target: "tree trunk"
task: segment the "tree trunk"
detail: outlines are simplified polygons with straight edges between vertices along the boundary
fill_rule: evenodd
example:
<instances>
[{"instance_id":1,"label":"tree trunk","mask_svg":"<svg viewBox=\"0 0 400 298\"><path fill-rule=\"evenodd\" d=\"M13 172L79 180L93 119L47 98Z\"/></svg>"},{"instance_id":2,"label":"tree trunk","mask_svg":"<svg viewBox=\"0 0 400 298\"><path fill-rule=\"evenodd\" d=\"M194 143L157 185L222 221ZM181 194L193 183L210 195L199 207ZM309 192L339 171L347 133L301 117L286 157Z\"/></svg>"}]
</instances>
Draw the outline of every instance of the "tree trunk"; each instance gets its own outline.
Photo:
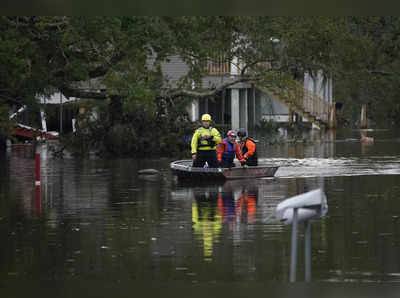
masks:
<instances>
[{"instance_id":1,"label":"tree trunk","mask_svg":"<svg viewBox=\"0 0 400 298\"><path fill-rule=\"evenodd\" d=\"M361 112L360 125L360 129L365 129L369 126L367 124L366 109L366 104L362 104Z\"/></svg>"}]
</instances>

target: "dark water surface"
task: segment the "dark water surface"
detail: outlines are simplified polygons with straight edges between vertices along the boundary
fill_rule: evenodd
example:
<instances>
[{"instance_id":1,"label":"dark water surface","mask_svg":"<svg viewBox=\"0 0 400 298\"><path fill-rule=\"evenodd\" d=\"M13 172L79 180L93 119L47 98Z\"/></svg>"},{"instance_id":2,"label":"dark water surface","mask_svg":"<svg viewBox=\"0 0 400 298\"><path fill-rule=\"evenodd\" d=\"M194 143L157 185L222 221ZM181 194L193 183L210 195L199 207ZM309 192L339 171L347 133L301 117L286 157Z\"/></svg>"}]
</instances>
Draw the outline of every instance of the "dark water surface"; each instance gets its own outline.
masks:
<instances>
[{"instance_id":1,"label":"dark water surface","mask_svg":"<svg viewBox=\"0 0 400 298\"><path fill-rule=\"evenodd\" d=\"M170 172L168 159L152 160L120 159L116 160L80 159L53 159L44 146L40 148L42 185L39 193L35 191L34 181L35 163L25 149L15 147L0 156L0 297L32 296L43 297L81 297L136 296L167 297L205 296L212 292L219 295L267 295L266 290L269 286L289 297L321 297L321 291L301 293L293 285L289 286L291 228L281 225L274 215L277 204L289 197L317 188L324 188L330 210L325 217L312 223L312 282L307 285L319 284L321 288L343 282L348 286L329 293L356 295L351 287L355 284L400 284L400 137L392 130L376 130L367 133L375 139L373 144L360 144L358 130L324 134L316 132L308 136L309 142L259 147L261 162L281 165L275 178L235 181L222 184L204 183L181 184L176 181ZM297 281L304 282L303 229L300 225ZM136 171L145 168L154 168L160 170L160 175L151 177L139 176Z\"/></svg>"}]
</instances>

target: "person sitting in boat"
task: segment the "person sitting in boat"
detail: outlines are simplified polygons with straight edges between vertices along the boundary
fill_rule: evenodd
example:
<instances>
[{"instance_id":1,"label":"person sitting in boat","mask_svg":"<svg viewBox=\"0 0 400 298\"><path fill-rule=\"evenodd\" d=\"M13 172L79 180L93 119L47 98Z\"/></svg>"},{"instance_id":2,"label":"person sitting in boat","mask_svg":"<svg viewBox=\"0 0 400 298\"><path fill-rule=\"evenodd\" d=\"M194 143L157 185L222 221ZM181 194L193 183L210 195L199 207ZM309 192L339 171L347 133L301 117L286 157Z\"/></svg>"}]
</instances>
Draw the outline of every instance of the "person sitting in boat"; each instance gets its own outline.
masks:
<instances>
[{"instance_id":1,"label":"person sitting in boat","mask_svg":"<svg viewBox=\"0 0 400 298\"><path fill-rule=\"evenodd\" d=\"M229 130L226 137L218 144L217 148L217 152L218 166L224 168L229 168L234 167L234 161L235 155L240 162L242 166L245 166L245 160L241 153L239 146L236 142L237 135L235 130Z\"/></svg>"},{"instance_id":2,"label":"person sitting in boat","mask_svg":"<svg viewBox=\"0 0 400 298\"><path fill-rule=\"evenodd\" d=\"M237 134L240 140L239 145L243 156L246 161L247 166L257 166L258 164L258 160L256 148L256 141L249 137L247 137L247 133L245 129L240 129Z\"/></svg>"},{"instance_id":3,"label":"person sitting in boat","mask_svg":"<svg viewBox=\"0 0 400 298\"><path fill-rule=\"evenodd\" d=\"M193 163L193 167L204 167L207 162L208 167L215 168L218 166L216 155L216 148L217 144L221 142L221 137L219 131L215 128L211 127L211 116L208 114L202 114L201 121L202 127L198 128L194 133L192 137L191 146L191 151Z\"/></svg>"}]
</instances>

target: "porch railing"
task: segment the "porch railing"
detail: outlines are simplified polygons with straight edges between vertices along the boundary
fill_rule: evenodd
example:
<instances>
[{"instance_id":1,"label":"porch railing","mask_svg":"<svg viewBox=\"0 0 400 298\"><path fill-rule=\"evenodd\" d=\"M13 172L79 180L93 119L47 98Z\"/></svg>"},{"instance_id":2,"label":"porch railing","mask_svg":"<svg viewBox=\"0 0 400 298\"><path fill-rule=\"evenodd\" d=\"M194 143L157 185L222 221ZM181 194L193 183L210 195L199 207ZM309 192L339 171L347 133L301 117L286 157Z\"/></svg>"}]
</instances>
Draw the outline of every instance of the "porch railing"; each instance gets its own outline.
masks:
<instances>
[{"instance_id":1,"label":"porch railing","mask_svg":"<svg viewBox=\"0 0 400 298\"><path fill-rule=\"evenodd\" d=\"M320 127L327 127L331 126L330 121L332 110L331 111L333 105L314 93L304 88L300 82L293 82L289 87L281 88L271 88L273 87L266 88L262 86L257 86L257 88L267 93L287 106L289 110L294 112L311 122ZM231 74L231 60L222 55L215 58L211 58L206 65L206 72L211 75L222 75ZM256 66L269 70L271 67L270 63L260 63ZM247 72L251 72L251 70L247 70Z\"/></svg>"},{"instance_id":2,"label":"porch railing","mask_svg":"<svg viewBox=\"0 0 400 298\"><path fill-rule=\"evenodd\" d=\"M221 57L213 59L208 61L206 67L206 72L211 75L221 75L230 74L231 72L231 64L229 60L225 57L221 56Z\"/></svg>"},{"instance_id":3,"label":"porch railing","mask_svg":"<svg viewBox=\"0 0 400 298\"><path fill-rule=\"evenodd\" d=\"M301 84L296 82L289 88L282 89L280 88L267 88L260 86L256 87L267 93L287 106L289 110L294 112L318 126L324 128L329 126L329 119L332 107L331 104L317 95L304 88Z\"/></svg>"}]
</instances>

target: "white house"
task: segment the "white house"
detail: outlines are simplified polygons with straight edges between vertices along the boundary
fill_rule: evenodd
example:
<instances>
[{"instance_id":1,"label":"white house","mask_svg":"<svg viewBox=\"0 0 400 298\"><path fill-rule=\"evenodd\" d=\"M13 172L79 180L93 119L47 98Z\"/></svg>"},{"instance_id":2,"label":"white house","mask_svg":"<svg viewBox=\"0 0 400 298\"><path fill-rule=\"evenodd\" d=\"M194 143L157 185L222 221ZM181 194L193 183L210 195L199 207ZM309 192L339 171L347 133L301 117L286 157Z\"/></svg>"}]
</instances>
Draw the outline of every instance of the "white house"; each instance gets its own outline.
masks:
<instances>
[{"instance_id":1,"label":"white house","mask_svg":"<svg viewBox=\"0 0 400 298\"><path fill-rule=\"evenodd\" d=\"M252 128L262 120L272 120L278 122L288 122L291 114L289 108L283 103L273 96L261 90L255 86L249 83L239 83L229 87L216 96L214 100L203 99L199 100L194 99L188 108L188 112L192 121L198 120L201 114L206 113L212 114L213 120L217 123L230 125L233 129L244 128L248 129ZM209 75L203 78L202 83L202 87L207 88L213 88L227 82L237 79L240 75L235 63L210 63L208 66ZM332 78L325 79L321 71L315 77L305 73L303 83L304 88L327 103L332 105ZM162 63L162 70L166 77L170 85L174 86L189 70L188 66L177 56L172 56L169 62ZM303 122L308 120L303 117Z\"/></svg>"}]
</instances>

